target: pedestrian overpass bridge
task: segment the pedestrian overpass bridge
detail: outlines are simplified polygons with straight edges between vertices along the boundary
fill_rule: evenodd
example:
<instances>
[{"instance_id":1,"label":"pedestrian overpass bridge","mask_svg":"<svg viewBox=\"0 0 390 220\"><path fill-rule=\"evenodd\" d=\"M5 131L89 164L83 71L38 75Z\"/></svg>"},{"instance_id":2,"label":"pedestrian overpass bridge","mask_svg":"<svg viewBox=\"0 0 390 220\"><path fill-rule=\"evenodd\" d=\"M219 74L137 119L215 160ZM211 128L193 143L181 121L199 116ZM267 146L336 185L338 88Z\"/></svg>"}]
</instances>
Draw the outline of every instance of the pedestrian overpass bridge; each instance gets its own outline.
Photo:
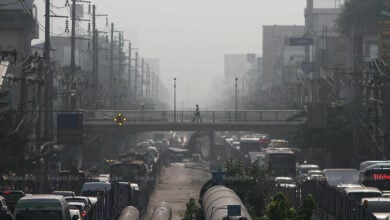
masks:
<instances>
[{"instance_id":1,"label":"pedestrian overpass bridge","mask_svg":"<svg viewBox=\"0 0 390 220\"><path fill-rule=\"evenodd\" d=\"M194 111L151 111L129 110L83 110L83 130L86 132L103 132L114 133L133 132L156 131L254 131L273 134L273 136L284 136L290 133L299 125L305 123L307 118L300 116L301 110L257 110L235 111L200 111L201 120L195 120ZM113 119L119 114L123 115L127 120L120 126Z\"/></svg>"}]
</instances>

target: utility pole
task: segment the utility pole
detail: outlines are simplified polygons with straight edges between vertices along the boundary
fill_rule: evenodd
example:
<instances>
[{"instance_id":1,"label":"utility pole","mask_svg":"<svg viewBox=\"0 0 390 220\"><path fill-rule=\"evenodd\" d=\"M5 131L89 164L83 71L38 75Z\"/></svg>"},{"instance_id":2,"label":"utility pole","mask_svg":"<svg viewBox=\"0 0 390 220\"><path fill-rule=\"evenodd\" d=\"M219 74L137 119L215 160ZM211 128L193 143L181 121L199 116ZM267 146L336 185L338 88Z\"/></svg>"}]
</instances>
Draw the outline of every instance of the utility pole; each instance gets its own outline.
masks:
<instances>
[{"instance_id":1,"label":"utility pole","mask_svg":"<svg viewBox=\"0 0 390 220\"><path fill-rule=\"evenodd\" d=\"M176 77L174 77L174 122L176 122Z\"/></svg>"},{"instance_id":2,"label":"utility pole","mask_svg":"<svg viewBox=\"0 0 390 220\"><path fill-rule=\"evenodd\" d=\"M239 119L238 118L238 111L237 113L238 107L238 77L235 77L235 120Z\"/></svg>"},{"instance_id":3,"label":"utility pole","mask_svg":"<svg viewBox=\"0 0 390 220\"><path fill-rule=\"evenodd\" d=\"M75 38L76 32L75 28L76 16L76 0L72 0L72 22L71 39L71 64L70 62L71 72L73 74L75 74Z\"/></svg>"},{"instance_id":4,"label":"utility pole","mask_svg":"<svg viewBox=\"0 0 390 220\"><path fill-rule=\"evenodd\" d=\"M140 85L141 91L141 95L140 95L143 102L144 100L144 65L145 67L144 63L145 65L144 60L144 58L142 58L142 62L141 73L141 87Z\"/></svg>"},{"instance_id":5,"label":"utility pole","mask_svg":"<svg viewBox=\"0 0 390 220\"><path fill-rule=\"evenodd\" d=\"M111 95L110 100L110 104L113 108L114 100L113 102L114 94L114 87L113 83L114 77L113 57L114 37L114 23L111 23L111 36L110 53L110 87L110 93Z\"/></svg>"},{"instance_id":6,"label":"utility pole","mask_svg":"<svg viewBox=\"0 0 390 220\"><path fill-rule=\"evenodd\" d=\"M151 72L151 78L150 82L151 80L150 84L151 82L150 89L150 95L151 103L154 104L154 97L155 81L155 77L154 72Z\"/></svg>"},{"instance_id":7,"label":"utility pole","mask_svg":"<svg viewBox=\"0 0 390 220\"><path fill-rule=\"evenodd\" d=\"M121 74L122 74L122 34L123 33L119 32L118 39L118 65L119 69L118 73Z\"/></svg>"},{"instance_id":8,"label":"utility pole","mask_svg":"<svg viewBox=\"0 0 390 220\"><path fill-rule=\"evenodd\" d=\"M137 89L138 90L137 86L138 82L137 83L138 75L138 51L136 51L135 58L135 73L134 88L135 101L138 101L138 93Z\"/></svg>"},{"instance_id":9,"label":"utility pole","mask_svg":"<svg viewBox=\"0 0 390 220\"><path fill-rule=\"evenodd\" d=\"M146 100L148 100L149 102L150 98L150 88L151 84L150 75L150 68L149 64L146 64Z\"/></svg>"},{"instance_id":10,"label":"utility pole","mask_svg":"<svg viewBox=\"0 0 390 220\"><path fill-rule=\"evenodd\" d=\"M92 26L93 32L92 45L93 49L92 56L92 67L93 81L93 85L94 89L97 89L98 87L99 76L98 75L98 45L97 40L98 42L98 36L96 28L96 7L94 4L92 7Z\"/></svg>"},{"instance_id":11,"label":"utility pole","mask_svg":"<svg viewBox=\"0 0 390 220\"><path fill-rule=\"evenodd\" d=\"M131 83L131 57L132 47L131 42L129 42L129 46L128 51L129 49L128 61L129 65L128 70L128 81L129 91L131 94L132 89L131 91L132 88Z\"/></svg>"},{"instance_id":12,"label":"utility pole","mask_svg":"<svg viewBox=\"0 0 390 220\"><path fill-rule=\"evenodd\" d=\"M50 42L50 0L46 0L45 3L45 37L44 50L45 70L45 74L44 79L45 77L44 98L44 102L48 102L45 107L44 116L44 138L46 141L51 140L51 130L50 132L52 121L52 102L51 98L52 86L52 78L50 60L50 51L51 47ZM41 103L38 104L41 105Z\"/></svg>"}]
</instances>

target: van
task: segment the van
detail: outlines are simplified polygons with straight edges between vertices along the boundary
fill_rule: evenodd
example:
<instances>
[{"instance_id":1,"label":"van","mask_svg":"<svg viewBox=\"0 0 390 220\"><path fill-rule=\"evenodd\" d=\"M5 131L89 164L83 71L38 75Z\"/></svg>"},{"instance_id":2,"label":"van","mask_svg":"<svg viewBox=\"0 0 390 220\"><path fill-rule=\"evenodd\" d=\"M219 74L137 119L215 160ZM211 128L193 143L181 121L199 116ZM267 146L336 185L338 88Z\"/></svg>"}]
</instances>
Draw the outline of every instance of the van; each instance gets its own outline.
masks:
<instances>
[{"instance_id":1,"label":"van","mask_svg":"<svg viewBox=\"0 0 390 220\"><path fill-rule=\"evenodd\" d=\"M382 196L382 192L377 188L373 187L352 187L350 188L345 188L344 190L346 195L351 198L358 202L360 202L362 198L380 197Z\"/></svg>"},{"instance_id":2,"label":"van","mask_svg":"<svg viewBox=\"0 0 390 220\"><path fill-rule=\"evenodd\" d=\"M81 196L92 197L98 197L98 194L102 195L106 192L110 191L111 189L111 183L107 182L86 182L82 187L81 192Z\"/></svg>"},{"instance_id":3,"label":"van","mask_svg":"<svg viewBox=\"0 0 390 220\"><path fill-rule=\"evenodd\" d=\"M40 194L36 195L27 196L23 197L17 202L15 210L15 220L36 219L64 220L70 220L70 214L68 205L65 200L63 196L57 195L51 195Z\"/></svg>"}]
</instances>

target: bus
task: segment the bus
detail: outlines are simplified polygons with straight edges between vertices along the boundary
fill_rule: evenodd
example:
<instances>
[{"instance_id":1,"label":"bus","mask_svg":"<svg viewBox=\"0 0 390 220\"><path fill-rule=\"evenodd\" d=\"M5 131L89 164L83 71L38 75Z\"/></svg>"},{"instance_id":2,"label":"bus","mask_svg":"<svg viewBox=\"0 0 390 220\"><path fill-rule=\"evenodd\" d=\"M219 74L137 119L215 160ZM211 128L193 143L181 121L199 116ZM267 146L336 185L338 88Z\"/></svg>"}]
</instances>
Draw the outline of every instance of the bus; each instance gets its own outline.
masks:
<instances>
[{"instance_id":1,"label":"bus","mask_svg":"<svg viewBox=\"0 0 390 220\"><path fill-rule=\"evenodd\" d=\"M147 187L147 183L149 178L149 172L147 164L144 161L140 160L135 160L131 161L125 161L114 163L110 166L110 182L122 182L137 183L141 189L143 189Z\"/></svg>"},{"instance_id":2,"label":"bus","mask_svg":"<svg viewBox=\"0 0 390 220\"><path fill-rule=\"evenodd\" d=\"M289 148L268 148L264 150L265 160L265 168L269 171L271 175L275 177L280 176L287 177L291 177L295 178L296 174L296 162L295 153Z\"/></svg>"},{"instance_id":3,"label":"bus","mask_svg":"<svg viewBox=\"0 0 390 220\"><path fill-rule=\"evenodd\" d=\"M240 143L240 153L243 158L246 154L247 156L249 152L254 152L261 151L261 146L260 139L256 137L251 138L247 138L241 138Z\"/></svg>"},{"instance_id":4,"label":"bus","mask_svg":"<svg viewBox=\"0 0 390 220\"><path fill-rule=\"evenodd\" d=\"M390 168L388 167L386 168L375 168L365 169L360 171L359 179L359 183L369 187L375 187L383 191L384 190L390 190Z\"/></svg>"}]
</instances>

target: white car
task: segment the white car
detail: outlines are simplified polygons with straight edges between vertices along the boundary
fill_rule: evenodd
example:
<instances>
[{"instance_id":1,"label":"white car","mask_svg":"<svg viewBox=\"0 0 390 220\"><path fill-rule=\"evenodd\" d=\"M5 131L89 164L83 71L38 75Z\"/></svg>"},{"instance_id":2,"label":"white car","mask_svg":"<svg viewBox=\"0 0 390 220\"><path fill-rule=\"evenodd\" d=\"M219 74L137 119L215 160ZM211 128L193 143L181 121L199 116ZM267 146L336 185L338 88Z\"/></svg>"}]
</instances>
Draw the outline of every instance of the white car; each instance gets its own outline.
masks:
<instances>
[{"instance_id":1,"label":"white car","mask_svg":"<svg viewBox=\"0 0 390 220\"><path fill-rule=\"evenodd\" d=\"M69 209L69 211L71 220L81 220L81 218L80 211L78 209L74 209L73 208Z\"/></svg>"},{"instance_id":2,"label":"white car","mask_svg":"<svg viewBox=\"0 0 390 220\"><path fill-rule=\"evenodd\" d=\"M361 201L361 205L365 207L379 220L385 220L389 219L390 215L390 198L377 197L373 197L371 198L362 198Z\"/></svg>"},{"instance_id":3,"label":"white car","mask_svg":"<svg viewBox=\"0 0 390 220\"><path fill-rule=\"evenodd\" d=\"M287 188L295 188L296 186L295 182L294 181L291 177L275 177L274 181L275 181L277 186Z\"/></svg>"}]
</instances>

